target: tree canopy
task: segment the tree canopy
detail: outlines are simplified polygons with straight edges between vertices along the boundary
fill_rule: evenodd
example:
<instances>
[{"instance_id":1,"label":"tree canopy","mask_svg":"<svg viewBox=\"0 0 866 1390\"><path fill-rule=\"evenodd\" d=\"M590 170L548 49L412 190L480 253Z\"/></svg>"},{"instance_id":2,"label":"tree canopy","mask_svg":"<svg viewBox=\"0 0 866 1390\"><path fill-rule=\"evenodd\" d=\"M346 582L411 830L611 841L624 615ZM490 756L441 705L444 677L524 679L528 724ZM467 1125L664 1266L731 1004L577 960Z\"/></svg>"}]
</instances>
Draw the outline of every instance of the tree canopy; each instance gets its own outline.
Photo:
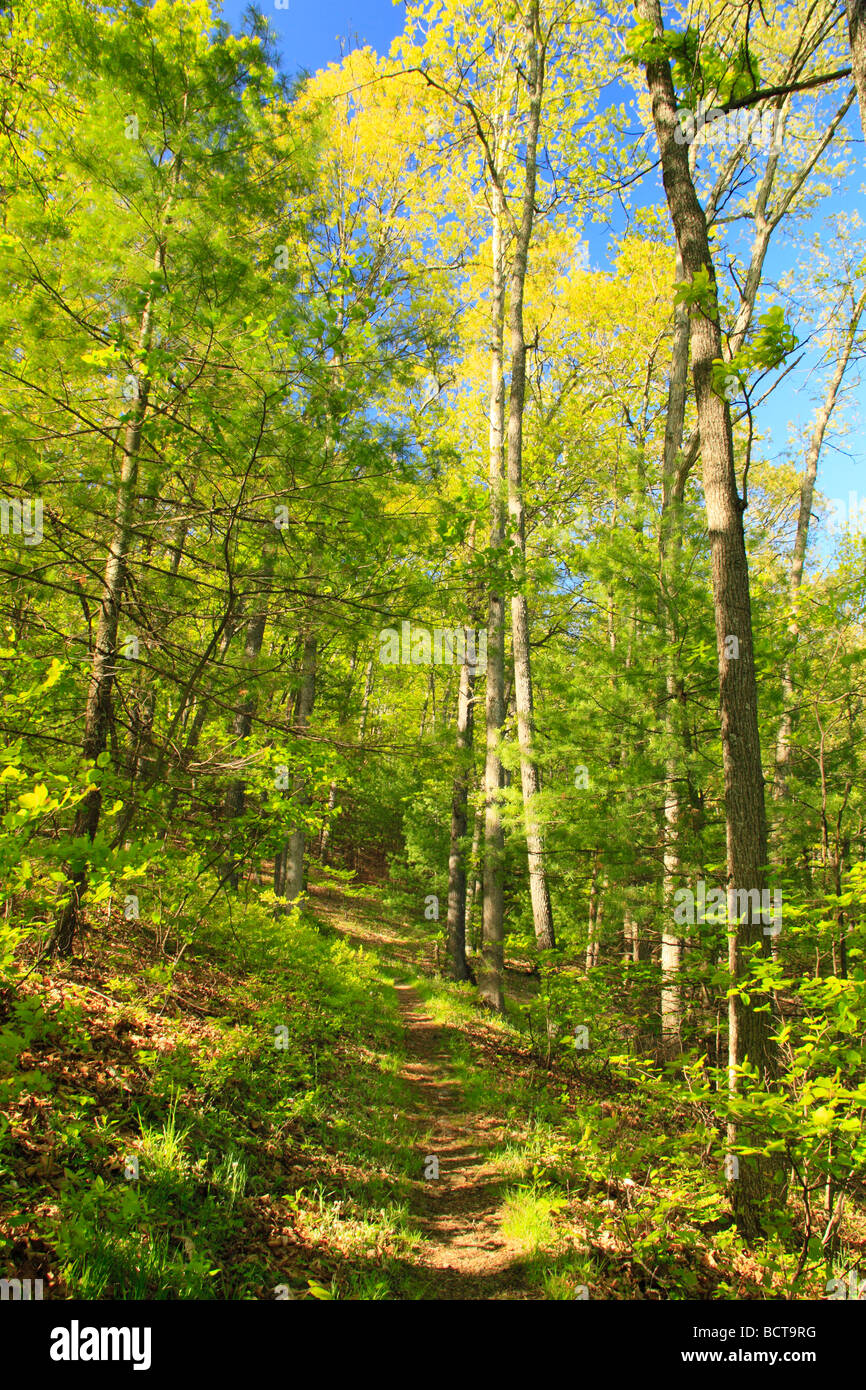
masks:
<instances>
[{"instance_id":1,"label":"tree canopy","mask_svg":"<svg viewBox=\"0 0 866 1390\"><path fill-rule=\"evenodd\" d=\"M0 1252L11 1286L37 1276L66 1298L402 1298L801 1299L849 1297L865 1221L866 529L857 387L866 334L862 195L866 44L859 4L541 0L414 0L388 54L360 46L316 73L285 77L267 17L253 8L235 33L206 0L14 0L0 12L0 270L2 805L0 844ZM411 1066L446 1066L419 1038L419 998L444 1030L469 1109L498 1116L500 1197L484 1214L504 1264L467 1263L459 1283L426 1195L447 1171L471 1189L452 1125L431 1121Z\"/></svg>"}]
</instances>

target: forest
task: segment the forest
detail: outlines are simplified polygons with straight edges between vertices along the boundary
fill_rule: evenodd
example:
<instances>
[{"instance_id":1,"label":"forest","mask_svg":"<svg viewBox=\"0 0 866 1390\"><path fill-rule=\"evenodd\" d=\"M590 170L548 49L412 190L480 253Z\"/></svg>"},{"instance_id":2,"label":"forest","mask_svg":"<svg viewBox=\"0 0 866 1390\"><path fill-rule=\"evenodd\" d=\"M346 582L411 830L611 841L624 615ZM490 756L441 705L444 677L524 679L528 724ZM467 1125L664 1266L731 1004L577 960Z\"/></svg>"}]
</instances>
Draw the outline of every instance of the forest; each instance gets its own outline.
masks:
<instances>
[{"instance_id":1,"label":"forest","mask_svg":"<svg viewBox=\"0 0 866 1390\"><path fill-rule=\"evenodd\" d=\"M407 0L389 51L350 41L319 71L298 70L265 5L230 24L211 0L7 0L0 9L0 668L0 1297L17 1301L387 1301L820 1302L866 1298L866 529L859 375L866 345L866 3L862 0Z\"/></svg>"}]
</instances>

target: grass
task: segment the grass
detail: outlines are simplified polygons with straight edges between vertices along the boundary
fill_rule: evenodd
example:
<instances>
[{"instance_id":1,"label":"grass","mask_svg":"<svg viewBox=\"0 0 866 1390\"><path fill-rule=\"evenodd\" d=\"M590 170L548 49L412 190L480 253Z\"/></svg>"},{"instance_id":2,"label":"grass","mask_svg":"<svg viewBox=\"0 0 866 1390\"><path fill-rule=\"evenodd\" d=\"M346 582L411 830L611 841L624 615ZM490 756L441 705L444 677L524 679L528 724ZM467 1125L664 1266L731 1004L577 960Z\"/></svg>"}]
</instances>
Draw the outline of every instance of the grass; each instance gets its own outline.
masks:
<instances>
[{"instance_id":1,"label":"grass","mask_svg":"<svg viewBox=\"0 0 866 1390\"><path fill-rule=\"evenodd\" d=\"M33 995L25 995L28 1031L14 1068L19 1085L8 1133L0 1143L0 1254L13 1268L16 1247L38 1250L51 1297L116 1298L264 1298L286 1285L294 1296L382 1298L395 1281L407 1285L405 1267L420 1239L408 1204L416 1163L416 1136L404 1116L409 1090L401 1075L403 1036L394 989L374 953L356 951L309 919L272 919L253 908L245 919L245 975L235 984L213 966L230 947L215 931L203 945L208 959L174 975L176 995L196 1001L197 1013L179 1003L167 1018L165 990L140 972L140 986L112 1000L109 983L133 974L106 933L91 936L87 964L33 983ZM44 1182L28 1161L48 1150ZM138 1180L123 1176L132 1158L138 1159ZM62 995L63 1004L40 1006L36 988L49 1000ZM26 1218L20 1194L29 1190Z\"/></svg>"},{"instance_id":2,"label":"grass","mask_svg":"<svg viewBox=\"0 0 866 1390\"><path fill-rule=\"evenodd\" d=\"M527 1246L532 1254L536 1255L540 1249L556 1244L557 1238L553 1215L567 1205L566 1198L552 1194L536 1181L526 1185L511 1189L505 1194L503 1228L506 1234Z\"/></svg>"},{"instance_id":3,"label":"grass","mask_svg":"<svg viewBox=\"0 0 866 1390\"><path fill-rule=\"evenodd\" d=\"M145 925L93 924L83 959L9 987L0 996L0 1265L14 1278L25 1261L51 1298L126 1299L417 1299L431 1294L416 1200L427 1121L410 1121L414 1093L404 1075L405 1037L394 982L410 981L443 1031L461 1110L487 1135L488 1157L500 1175L501 1228L522 1253L524 1281L537 1298L701 1298L785 1298L797 1260L797 1229L747 1250L733 1229L707 1123L647 1075L595 1068L558 1053L545 1065L516 1008L503 1020L478 1007L472 990L421 973L419 940L360 897L315 905L317 916L274 918L254 902L246 909L242 937L215 921L167 980ZM825 1271L816 1266L799 1281L797 1298L822 1297ZM844 1273L856 1257L847 1249L833 1271ZM363 936L374 928L383 944L373 951ZM131 1159L138 1160L138 1179L125 1177Z\"/></svg>"}]
</instances>

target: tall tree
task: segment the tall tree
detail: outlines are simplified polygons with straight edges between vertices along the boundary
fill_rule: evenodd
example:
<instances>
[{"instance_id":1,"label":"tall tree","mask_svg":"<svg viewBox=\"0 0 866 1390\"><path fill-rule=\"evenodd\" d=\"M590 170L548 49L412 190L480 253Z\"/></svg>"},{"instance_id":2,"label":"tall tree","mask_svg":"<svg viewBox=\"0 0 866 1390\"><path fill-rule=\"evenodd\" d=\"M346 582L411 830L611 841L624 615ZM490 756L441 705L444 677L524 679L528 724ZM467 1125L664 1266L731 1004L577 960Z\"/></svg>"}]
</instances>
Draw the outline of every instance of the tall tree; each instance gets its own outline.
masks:
<instances>
[{"instance_id":1,"label":"tall tree","mask_svg":"<svg viewBox=\"0 0 866 1390\"><path fill-rule=\"evenodd\" d=\"M711 553L718 664L726 813L729 965L731 988L728 1024L730 1094L737 1096L743 1063L748 1062L765 1078L772 1074L773 1062L769 1015L744 996L741 986L745 962L755 950L769 955L769 945L754 898L766 888L767 830L762 769L748 565L743 524L743 502L737 488L730 407L718 389L713 364L723 360L715 268L707 234L706 217L695 190L686 147L677 137L681 130L669 57L663 52L664 30L659 0L638 0L639 15L651 28L653 51L645 66L665 190L690 303L690 342ZM733 1184L733 1204L741 1230L752 1235L761 1227L772 1165L752 1156L741 1163L739 1179ZM737 1129L732 1122L728 1138L734 1143Z\"/></svg>"}]
</instances>

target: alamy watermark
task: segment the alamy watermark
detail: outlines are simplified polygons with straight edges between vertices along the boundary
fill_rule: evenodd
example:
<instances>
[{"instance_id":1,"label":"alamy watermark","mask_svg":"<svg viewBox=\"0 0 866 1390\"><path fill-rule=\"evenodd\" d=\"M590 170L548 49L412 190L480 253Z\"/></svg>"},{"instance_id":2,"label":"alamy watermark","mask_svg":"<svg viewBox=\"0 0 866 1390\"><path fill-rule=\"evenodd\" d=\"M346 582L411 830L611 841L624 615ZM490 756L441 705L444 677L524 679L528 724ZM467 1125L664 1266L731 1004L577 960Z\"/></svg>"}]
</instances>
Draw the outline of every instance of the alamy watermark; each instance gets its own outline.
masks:
<instances>
[{"instance_id":1,"label":"alamy watermark","mask_svg":"<svg viewBox=\"0 0 866 1390\"><path fill-rule=\"evenodd\" d=\"M43 1299L43 1282L41 1278L34 1279L24 1278L0 1278L0 1301L30 1301Z\"/></svg>"},{"instance_id":2,"label":"alamy watermark","mask_svg":"<svg viewBox=\"0 0 866 1390\"><path fill-rule=\"evenodd\" d=\"M861 1301L866 1299L866 1279L859 1279L855 1270L848 1271L847 1277L829 1279L824 1286L829 1299L833 1301L846 1300L852 1300Z\"/></svg>"},{"instance_id":3,"label":"alamy watermark","mask_svg":"<svg viewBox=\"0 0 866 1390\"><path fill-rule=\"evenodd\" d=\"M399 633L396 628L383 628L377 633L380 646L379 661L383 664L408 664L417 665L444 664L448 665L465 663L473 669L485 665L487 658L487 629L475 630L471 628L435 628L432 633L426 628L403 620Z\"/></svg>"},{"instance_id":4,"label":"alamy watermark","mask_svg":"<svg viewBox=\"0 0 866 1390\"><path fill-rule=\"evenodd\" d=\"M80 1326L78 1319L72 1319L70 1327L58 1326L52 1330L49 1354L52 1361L92 1361L131 1362L133 1371L148 1370L151 1364L152 1329L148 1327L110 1327Z\"/></svg>"},{"instance_id":5,"label":"alamy watermark","mask_svg":"<svg viewBox=\"0 0 866 1390\"><path fill-rule=\"evenodd\" d=\"M684 107L677 110L678 126L674 131L675 142L680 145L711 145L716 148L734 149L741 144L749 144L759 149L778 154L782 151L781 135L782 125L778 110L758 112L748 107L726 112L720 108L708 106L700 101L696 110Z\"/></svg>"},{"instance_id":6,"label":"alamy watermark","mask_svg":"<svg viewBox=\"0 0 866 1390\"><path fill-rule=\"evenodd\" d=\"M674 921L679 925L712 922L740 922L747 918L764 923L763 935L776 936L782 931L782 892L777 889L773 890L772 912L769 889L724 889L711 888L708 892L704 880L698 880L696 894L689 888L677 889L674 894Z\"/></svg>"},{"instance_id":7,"label":"alamy watermark","mask_svg":"<svg viewBox=\"0 0 866 1390\"><path fill-rule=\"evenodd\" d=\"M43 498L27 499L22 500L3 498L0 501L0 534L5 537L10 535L21 536L25 546L34 546L40 544L43 539Z\"/></svg>"},{"instance_id":8,"label":"alamy watermark","mask_svg":"<svg viewBox=\"0 0 866 1390\"><path fill-rule=\"evenodd\" d=\"M835 498L831 500L827 526L831 534L838 534L848 530L854 533L866 533L866 497L858 497L857 491L849 491L847 500Z\"/></svg>"}]
</instances>

